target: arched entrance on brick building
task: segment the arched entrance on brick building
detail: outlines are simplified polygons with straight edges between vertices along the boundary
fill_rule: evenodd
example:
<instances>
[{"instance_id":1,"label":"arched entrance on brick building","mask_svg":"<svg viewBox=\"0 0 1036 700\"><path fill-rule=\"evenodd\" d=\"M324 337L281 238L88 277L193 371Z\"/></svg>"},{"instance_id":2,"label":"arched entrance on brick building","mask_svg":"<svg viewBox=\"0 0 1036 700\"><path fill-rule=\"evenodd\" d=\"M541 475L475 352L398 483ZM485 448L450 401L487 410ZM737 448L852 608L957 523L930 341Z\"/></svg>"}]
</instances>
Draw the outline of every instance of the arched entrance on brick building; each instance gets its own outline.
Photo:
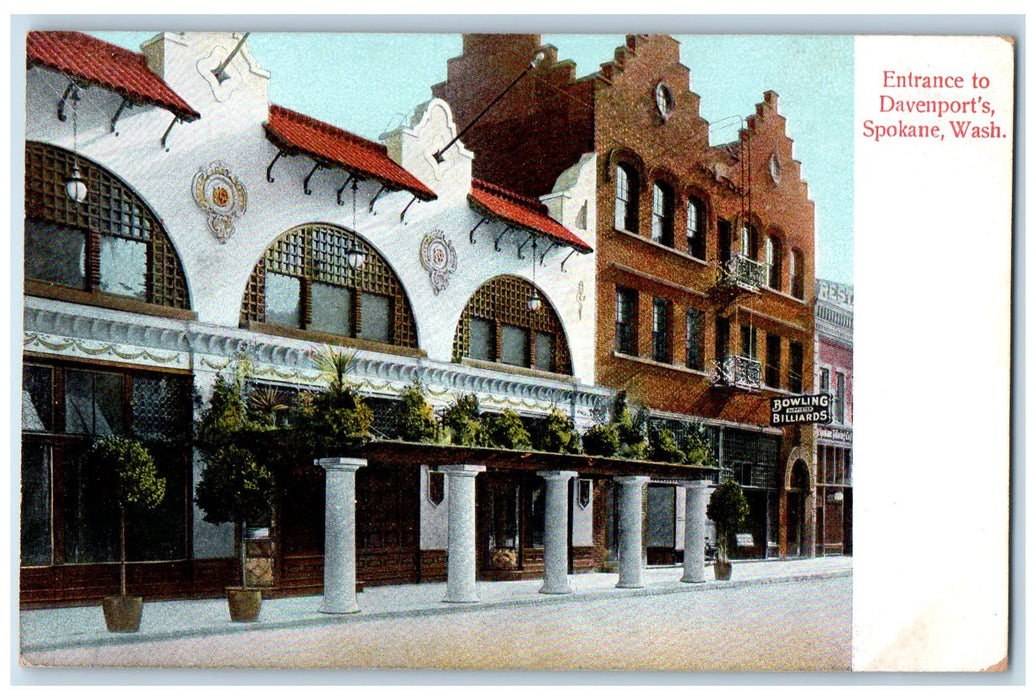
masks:
<instances>
[{"instance_id":1,"label":"arched entrance on brick building","mask_svg":"<svg viewBox=\"0 0 1036 700\"><path fill-rule=\"evenodd\" d=\"M808 454L800 447L796 447L790 453L786 463L779 508L780 512L779 550L782 557L813 557L815 550L815 478L809 466Z\"/></svg>"}]
</instances>

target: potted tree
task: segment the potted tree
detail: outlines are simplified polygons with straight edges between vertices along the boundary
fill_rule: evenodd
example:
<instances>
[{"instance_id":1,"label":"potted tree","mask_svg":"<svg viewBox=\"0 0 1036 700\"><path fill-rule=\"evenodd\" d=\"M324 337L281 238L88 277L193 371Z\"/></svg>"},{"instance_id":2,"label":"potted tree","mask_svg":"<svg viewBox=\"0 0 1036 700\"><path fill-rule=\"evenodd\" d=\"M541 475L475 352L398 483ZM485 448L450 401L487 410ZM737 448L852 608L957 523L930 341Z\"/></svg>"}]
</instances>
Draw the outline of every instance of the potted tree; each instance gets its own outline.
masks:
<instances>
[{"instance_id":1,"label":"potted tree","mask_svg":"<svg viewBox=\"0 0 1036 700\"><path fill-rule=\"evenodd\" d=\"M251 452L236 445L228 444L218 448L209 458L196 488L195 502L204 512L204 520L212 524L233 523L235 527L235 541L240 562L241 586L228 586L226 590L231 619L236 622L252 622L258 618L262 599L261 589L249 587L247 580L245 537L248 522L256 523L268 520L271 514L274 494L274 480L269 470L257 462Z\"/></svg>"},{"instance_id":2,"label":"potted tree","mask_svg":"<svg viewBox=\"0 0 1036 700\"><path fill-rule=\"evenodd\" d=\"M732 565L728 557L728 552L730 540L748 516L749 507L739 483L732 478L728 478L712 493L707 508L707 517L715 523L717 531L717 556L714 566L716 580L730 580Z\"/></svg>"},{"instance_id":3,"label":"potted tree","mask_svg":"<svg viewBox=\"0 0 1036 700\"><path fill-rule=\"evenodd\" d=\"M105 487L98 490L118 508L120 564L119 595L104 598L102 606L107 627L110 632L136 632L139 628L142 612L142 597L127 595L126 555L127 510L132 506L150 510L156 507L164 500L166 480L158 475L157 468L148 450L135 440L120 437L108 436L95 443L89 455L91 471Z\"/></svg>"}]
</instances>

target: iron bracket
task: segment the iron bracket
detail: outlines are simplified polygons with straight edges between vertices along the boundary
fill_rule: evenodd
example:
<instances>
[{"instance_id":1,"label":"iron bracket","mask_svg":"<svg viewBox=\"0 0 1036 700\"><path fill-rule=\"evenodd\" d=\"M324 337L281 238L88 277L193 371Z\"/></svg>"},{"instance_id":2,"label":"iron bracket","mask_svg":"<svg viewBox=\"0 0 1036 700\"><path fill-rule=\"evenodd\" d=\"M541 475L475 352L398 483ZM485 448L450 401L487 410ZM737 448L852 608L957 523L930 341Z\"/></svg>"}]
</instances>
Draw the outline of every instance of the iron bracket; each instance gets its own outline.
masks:
<instances>
[{"instance_id":1,"label":"iron bracket","mask_svg":"<svg viewBox=\"0 0 1036 700\"><path fill-rule=\"evenodd\" d=\"M133 106L128 98L124 98L111 120L110 123L110 131L117 136L116 127L118 121L124 109L128 106Z\"/></svg>"},{"instance_id":2,"label":"iron bracket","mask_svg":"<svg viewBox=\"0 0 1036 700\"><path fill-rule=\"evenodd\" d=\"M476 243L474 236L477 229L489 220L484 217L479 220L479 221L471 230L469 233L469 240L472 245L475 245Z\"/></svg>"},{"instance_id":3,"label":"iron bracket","mask_svg":"<svg viewBox=\"0 0 1036 700\"><path fill-rule=\"evenodd\" d=\"M565 265L570 257L577 251L574 247L561 263L560 269L564 273L566 272Z\"/></svg>"},{"instance_id":4,"label":"iron bracket","mask_svg":"<svg viewBox=\"0 0 1036 700\"><path fill-rule=\"evenodd\" d=\"M161 146L166 152L170 151L166 144L169 135L172 129L180 120L180 116L174 116L174 118L169 125L165 131L161 139Z\"/></svg>"},{"instance_id":5,"label":"iron bracket","mask_svg":"<svg viewBox=\"0 0 1036 700\"><path fill-rule=\"evenodd\" d=\"M78 86L74 81L70 81L59 101L57 108L57 114L59 121L63 122L67 120L67 116L65 113L65 105L71 96L74 100L78 95ZM74 93L76 97L72 97Z\"/></svg>"},{"instance_id":6,"label":"iron bracket","mask_svg":"<svg viewBox=\"0 0 1036 700\"><path fill-rule=\"evenodd\" d=\"M522 254L522 249L534 238L535 234L530 234L517 248L517 259L524 259L524 256Z\"/></svg>"},{"instance_id":7,"label":"iron bracket","mask_svg":"<svg viewBox=\"0 0 1036 700\"><path fill-rule=\"evenodd\" d=\"M386 189L386 185L382 184L378 191L371 200L369 204L368 209L369 213L373 213L374 206L377 201Z\"/></svg>"},{"instance_id":8,"label":"iron bracket","mask_svg":"<svg viewBox=\"0 0 1036 700\"><path fill-rule=\"evenodd\" d=\"M413 197L403 210L400 215L400 222L405 223L404 220L406 214L411 205L417 200L417 196L415 194Z\"/></svg>"},{"instance_id":9,"label":"iron bracket","mask_svg":"<svg viewBox=\"0 0 1036 700\"><path fill-rule=\"evenodd\" d=\"M309 184L312 177L317 171L323 167L319 162L316 162L308 175L304 179L303 186L304 184L304 194L308 196L312 194Z\"/></svg>"},{"instance_id":10,"label":"iron bracket","mask_svg":"<svg viewBox=\"0 0 1036 700\"><path fill-rule=\"evenodd\" d=\"M354 180L355 176L353 173L349 173L347 178L341 187L338 189L336 194L337 198L337 202L339 206L344 206L344 202L342 198L342 195L348 185Z\"/></svg>"},{"instance_id":11,"label":"iron bracket","mask_svg":"<svg viewBox=\"0 0 1036 700\"><path fill-rule=\"evenodd\" d=\"M500 251L499 243L503 236L513 230L513 226L507 225L503 231L495 238L494 243L494 250L498 252Z\"/></svg>"},{"instance_id":12,"label":"iron bracket","mask_svg":"<svg viewBox=\"0 0 1036 700\"><path fill-rule=\"evenodd\" d=\"M272 175L272 169L274 165L285 153L283 150L278 150L277 154L267 167L266 174L266 178L268 183L274 183L275 179Z\"/></svg>"},{"instance_id":13,"label":"iron bracket","mask_svg":"<svg viewBox=\"0 0 1036 700\"><path fill-rule=\"evenodd\" d=\"M543 266L545 257L553 248L558 246L558 243L555 241L551 241L550 244L543 252L540 256L540 260L539 262L541 266Z\"/></svg>"}]
</instances>

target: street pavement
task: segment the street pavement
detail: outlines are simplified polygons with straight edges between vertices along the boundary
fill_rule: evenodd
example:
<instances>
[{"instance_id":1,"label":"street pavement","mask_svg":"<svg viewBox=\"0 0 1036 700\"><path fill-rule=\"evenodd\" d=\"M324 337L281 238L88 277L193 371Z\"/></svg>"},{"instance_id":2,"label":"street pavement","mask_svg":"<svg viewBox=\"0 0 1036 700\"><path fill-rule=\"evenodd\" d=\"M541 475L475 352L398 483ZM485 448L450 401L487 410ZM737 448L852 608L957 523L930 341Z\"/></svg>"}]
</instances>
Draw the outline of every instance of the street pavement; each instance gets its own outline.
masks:
<instances>
[{"instance_id":1,"label":"street pavement","mask_svg":"<svg viewBox=\"0 0 1036 700\"><path fill-rule=\"evenodd\" d=\"M444 604L445 583L370 587L356 594L361 612L347 615L320 614L320 596L302 596L264 601L259 621L250 623L231 623L224 599L145 602L140 632L132 634L108 633L99 606L20 611L21 659L23 664L61 665L62 654L49 653L64 650L66 660L87 659L103 665L104 650L123 645L137 645L192 640L195 647L203 640L216 640L217 646L235 646L234 638L264 632L308 635L337 634L347 630L352 634L379 629L383 631L405 628L392 620L411 618L405 629L419 630L446 616L464 616L473 613L495 614L495 624L506 625L515 610L528 610L531 618L548 620L580 604L585 610L607 609L609 604L628 607L686 605L695 598L693 592L720 594L729 589L759 590L802 582L832 583L835 589L851 590L852 558L848 557L734 562L732 581L714 581L711 566L706 566L707 582L696 584L681 583L682 566L651 566L642 571L643 589L616 589L617 574L582 574L569 576L573 593L565 595L539 594L540 580L479 582L480 604ZM154 658L154 666L176 665L160 658ZM666 596L666 600L651 600L653 596Z\"/></svg>"}]
</instances>

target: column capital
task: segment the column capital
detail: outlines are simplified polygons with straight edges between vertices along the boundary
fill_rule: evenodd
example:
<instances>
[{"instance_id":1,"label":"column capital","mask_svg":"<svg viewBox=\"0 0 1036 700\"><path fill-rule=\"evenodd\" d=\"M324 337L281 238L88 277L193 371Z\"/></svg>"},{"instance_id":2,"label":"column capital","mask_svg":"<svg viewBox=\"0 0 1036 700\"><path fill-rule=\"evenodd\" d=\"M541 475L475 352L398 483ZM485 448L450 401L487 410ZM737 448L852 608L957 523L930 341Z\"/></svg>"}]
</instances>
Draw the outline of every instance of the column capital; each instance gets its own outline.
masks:
<instances>
[{"instance_id":1,"label":"column capital","mask_svg":"<svg viewBox=\"0 0 1036 700\"><path fill-rule=\"evenodd\" d=\"M578 472L567 470L545 470L541 471L537 471L537 474L546 480L550 481L557 480L567 481L578 476Z\"/></svg>"},{"instance_id":2,"label":"column capital","mask_svg":"<svg viewBox=\"0 0 1036 700\"><path fill-rule=\"evenodd\" d=\"M443 465L439 467L439 470L451 476L468 476L473 478L479 473L484 472L487 468L483 465L465 464L457 464L453 465Z\"/></svg>"},{"instance_id":3,"label":"column capital","mask_svg":"<svg viewBox=\"0 0 1036 700\"><path fill-rule=\"evenodd\" d=\"M647 483L650 481L650 477L645 476L627 475L622 476L617 476L613 479L619 484L642 485Z\"/></svg>"},{"instance_id":4,"label":"column capital","mask_svg":"<svg viewBox=\"0 0 1036 700\"><path fill-rule=\"evenodd\" d=\"M686 481L681 481L680 484L682 486L686 489L704 489L709 486L710 482L703 480L688 480Z\"/></svg>"},{"instance_id":5,"label":"column capital","mask_svg":"<svg viewBox=\"0 0 1036 700\"><path fill-rule=\"evenodd\" d=\"M342 457L328 457L314 460L315 465L329 471L355 471L367 465L368 461L364 458Z\"/></svg>"}]
</instances>

